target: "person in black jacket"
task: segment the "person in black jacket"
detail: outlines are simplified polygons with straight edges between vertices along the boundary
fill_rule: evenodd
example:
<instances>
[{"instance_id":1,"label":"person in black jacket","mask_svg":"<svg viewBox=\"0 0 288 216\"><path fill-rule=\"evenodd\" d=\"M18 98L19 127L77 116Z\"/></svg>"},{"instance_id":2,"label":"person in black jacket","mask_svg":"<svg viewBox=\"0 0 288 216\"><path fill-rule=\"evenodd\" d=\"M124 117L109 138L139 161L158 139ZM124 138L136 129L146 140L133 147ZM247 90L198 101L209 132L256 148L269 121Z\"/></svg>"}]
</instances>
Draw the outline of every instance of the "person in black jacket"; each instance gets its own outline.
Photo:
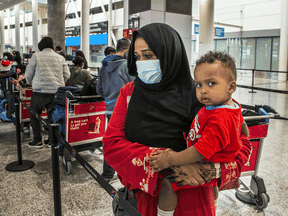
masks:
<instances>
[{"instance_id":1,"label":"person in black jacket","mask_svg":"<svg viewBox=\"0 0 288 216\"><path fill-rule=\"evenodd\" d=\"M18 66L22 65L21 64L21 59L20 52L19 51L15 51L15 54L14 61L16 61Z\"/></svg>"},{"instance_id":2,"label":"person in black jacket","mask_svg":"<svg viewBox=\"0 0 288 216\"><path fill-rule=\"evenodd\" d=\"M55 51L57 53L61 55L65 58L65 54L63 52L61 47L60 46L56 46Z\"/></svg>"}]
</instances>

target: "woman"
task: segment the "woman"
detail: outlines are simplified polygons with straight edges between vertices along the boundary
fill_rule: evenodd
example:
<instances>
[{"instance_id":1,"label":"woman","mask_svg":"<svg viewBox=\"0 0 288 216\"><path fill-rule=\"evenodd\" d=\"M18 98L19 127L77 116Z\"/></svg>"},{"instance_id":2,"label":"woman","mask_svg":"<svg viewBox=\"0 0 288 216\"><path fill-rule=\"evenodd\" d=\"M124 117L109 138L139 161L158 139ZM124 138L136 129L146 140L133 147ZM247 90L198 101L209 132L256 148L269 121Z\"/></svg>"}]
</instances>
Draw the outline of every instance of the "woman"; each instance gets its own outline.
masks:
<instances>
[{"instance_id":1,"label":"woman","mask_svg":"<svg viewBox=\"0 0 288 216\"><path fill-rule=\"evenodd\" d=\"M20 53L21 52L17 51L16 50L15 55L14 61L16 61L18 66L22 65L21 64L21 58Z\"/></svg>"},{"instance_id":2,"label":"woman","mask_svg":"<svg viewBox=\"0 0 288 216\"><path fill-rule=\"evenodd\" d=\"M196 100L195 86L190 74L189 64L183 43L178 33L172 28L165 24L153 23L143 27L133 33L133 39L129 51L128 59L129 75L137 75L135 82L131 82L122 88L102 142L104 157L108 164L115 169L122 184L130 190L141 189L135 195L137 202L137 209L143 216L156 216L160 188L165 172L156 173L152 170L149 160L156 150L170 148L175 151L181 151L187 147L182 132L188 132L191 122L202 105ZM183 166L174 167L174 181L180 181L179 185L194 185L203 184L204 180L209 181L213 178L218 177L222 174L220 186L226 184L229 180L239 178L242 165L247 161L250 151L250 142L241 134L243 148L231 164L221 164L221 170L215 169L213 164L191 164ZM204 186L193 188L186 186L177 191L178 203L174 215L215 215L215 209L213 187L205 182Z\"/></svg>"},{"instance_id":3,"label":"woman","mask_svg":"<svg viewBox=\"0 0 288 216\"><path fill-rule=\"evenodd\" d=\"M67 81L69 85L75 85L81 87L83 87L85 83L86 80L92 79L92 77L89 72L85 69L82 68L84 64L84 60L82 57L78 56L77 55L73 61L74 65L71 67L70 68L70 73L71 73L70 77Z\"/></svg>"},{"instance_id":4,"label":"woman","mask_svg":"<svg viewBox=\"0 0 288 216\"><path fill-rule=\"evenodd\" d=\"M84 54L81 50L77 50L76 53L76 57L79 56L83 58L84 60L84 67L82 68L87 69L88 69L88 64Z\"/></svg>"}]
</instances>

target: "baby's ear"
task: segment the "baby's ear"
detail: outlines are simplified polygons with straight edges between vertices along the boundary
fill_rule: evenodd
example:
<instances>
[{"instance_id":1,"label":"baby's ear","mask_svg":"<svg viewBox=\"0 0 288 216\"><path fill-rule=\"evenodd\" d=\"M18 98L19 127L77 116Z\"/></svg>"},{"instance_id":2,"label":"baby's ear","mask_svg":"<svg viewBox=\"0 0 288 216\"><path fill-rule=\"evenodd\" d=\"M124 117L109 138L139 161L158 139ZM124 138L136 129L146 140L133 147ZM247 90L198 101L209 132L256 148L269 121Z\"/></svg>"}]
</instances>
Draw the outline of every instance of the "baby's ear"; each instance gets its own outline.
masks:
<instances>
[{"instance_id":1,"label":"baby's ear","mask_svg":"<svg viewBox=\"0 0 288 216\"><path fill-rule=\"evenodd\" d=\"M228 90L230 94L233 94L236 90L236 85L237 87L236 82L237 81L231 81L229 85L229 90Z\"/></svg>"}]
</instances>

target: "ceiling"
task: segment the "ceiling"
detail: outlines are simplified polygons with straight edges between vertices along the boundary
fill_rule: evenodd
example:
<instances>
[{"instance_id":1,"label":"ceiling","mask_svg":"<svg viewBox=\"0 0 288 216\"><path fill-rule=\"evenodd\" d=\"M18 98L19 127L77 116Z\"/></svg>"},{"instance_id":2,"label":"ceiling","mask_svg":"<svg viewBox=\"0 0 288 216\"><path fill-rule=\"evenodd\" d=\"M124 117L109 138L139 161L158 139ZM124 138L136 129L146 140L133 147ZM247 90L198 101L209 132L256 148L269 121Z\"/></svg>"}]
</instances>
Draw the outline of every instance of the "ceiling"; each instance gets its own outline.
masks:
<instances>
[{"instance_id":1,"label":"ceiling","mask_svg":"<svg viewBox=\"0 0 288 216\"><path fill-rule=\"evenodd\" d=\"M31 0L0 0L0 11L10 8L14 8L15 5L20 4L20 10L31 11L32 11L32 4ZM41 7L47 8L47 0L38 0L38 8L43 8Z\"/></svg>"},{"instance_id":2,"label":"ceiling","mask_svg":"<svg viewBox=\"0 0 288 216\"><path fill-rule=\"evenodd\" d=\"M13 7L13 6L23 2L27 0L0 0L0 11L1 11L8 8Z\"/></svg>"}]
</instances>

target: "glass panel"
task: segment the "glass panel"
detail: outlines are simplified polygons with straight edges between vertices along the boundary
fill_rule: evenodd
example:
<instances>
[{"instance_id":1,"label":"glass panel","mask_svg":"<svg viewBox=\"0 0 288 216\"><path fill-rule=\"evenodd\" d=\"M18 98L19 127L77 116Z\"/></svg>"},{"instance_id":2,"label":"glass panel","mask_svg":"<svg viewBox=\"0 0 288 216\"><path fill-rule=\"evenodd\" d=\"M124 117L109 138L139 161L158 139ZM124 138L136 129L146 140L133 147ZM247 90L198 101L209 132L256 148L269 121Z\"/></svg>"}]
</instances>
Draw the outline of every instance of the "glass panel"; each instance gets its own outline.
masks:
<instances>
[{"instance_id":1,"label":"glass panel","mask_svg":"<svg viewBox=\"0 0 288 216\"><path fill-rule=\"evenodd\" d=\"M242 41L242 61L241 68L246 69L254 69L255 61L255 38L243 38Z\"/></svg>"},{"instance_id":2,"label":"glass panel","mask_svg":"<svg viewBox=\"0 0 288 216\"><path fill-rule=\"evenodd\" d=\"M229 41L229 53L235 60L236 64L236 68L240 68L240 64L241 50L241 39L239 38L230 38Z\"/></svg>"},{"instance_id":3,"label":"glass panel","mask_svg":"<svg viewBox=\"0 0 288 216\"><path fill-rule=\"evenodd\" d=\"M223 51L228 52L228 48L227 39L223 39L221 40L216 40L216 51Z\"/></svg>"},{"instance_id":4,"label":"glass panel","mask_svg":"<svg viewBox=\"0 0 288 216\"><path fill-rule=\"evenodd\" d=\"M256 69L263 70L270 70L271 54L271 38L257 38L256 58Z\"/></svg>"},{"instance_id":5,"label":"glass panel","mask_svg":"<svg viewBox=\"0 0 288 216\"><path fill-rule=\"evenodd\" d=\"M273 44L272 59L272 70L277 71L279 70L279 55L280 41L280 37L277 37L273 38Z\"/></svg>"}]
</instances>

